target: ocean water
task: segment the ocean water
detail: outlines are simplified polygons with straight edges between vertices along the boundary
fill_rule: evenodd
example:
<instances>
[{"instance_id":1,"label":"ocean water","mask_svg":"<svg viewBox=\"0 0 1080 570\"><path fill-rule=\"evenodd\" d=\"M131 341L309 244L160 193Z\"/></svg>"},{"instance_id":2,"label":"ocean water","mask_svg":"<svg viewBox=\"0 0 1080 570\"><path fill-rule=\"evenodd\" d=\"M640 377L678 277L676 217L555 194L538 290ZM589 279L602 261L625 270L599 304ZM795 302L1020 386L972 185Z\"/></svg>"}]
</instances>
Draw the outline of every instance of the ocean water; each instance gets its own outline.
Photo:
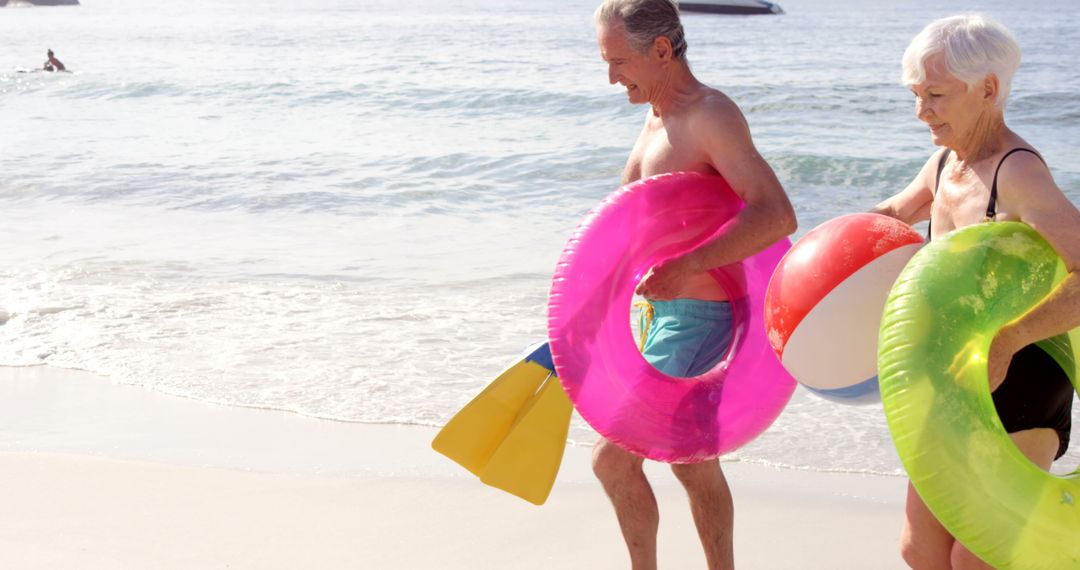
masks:
<instances>
[{"instance_id":1,"label":"ocean water","mask_svg":"<svg viewBox=\"0 0 1080 570\"><path fill-rule=\"evenodd\" d=\"M86 0L80 8L0 8L0 365L47 365L91 370L118 382L200 400L358 422L441 425L526 345L545 336L545 305L550 276L563 244L585 212L614 189L645 112L607 82L591 22L594 0L443 1L313 0L307 2ZM800 234L831 217L867 208L905 186L933 150L927 131L914 117L912 96L898 81L900 56L911 37L933 18L963 11L984 10L1013 28L1025 52L1010 104L1009 123L1044 153L1061 188L1080 203L1080 82L1073 65L1080 56L1080 19L1069 0L1049 0L1036 8L1011 2L787 0L785 17L685 16L690 61L698 78L729 93L745 111L758 146L789 192L800 217ZM730 458L822 471L901 473L880 406L852 407L825 402L800 390L772 430ZM50 47L73 74L18 73L39 66ZM570 439L585 445L595 435L576 417ZM1065 471L1080 463L1079 445L1058 466Z\"/></svg>"}]
</instances>

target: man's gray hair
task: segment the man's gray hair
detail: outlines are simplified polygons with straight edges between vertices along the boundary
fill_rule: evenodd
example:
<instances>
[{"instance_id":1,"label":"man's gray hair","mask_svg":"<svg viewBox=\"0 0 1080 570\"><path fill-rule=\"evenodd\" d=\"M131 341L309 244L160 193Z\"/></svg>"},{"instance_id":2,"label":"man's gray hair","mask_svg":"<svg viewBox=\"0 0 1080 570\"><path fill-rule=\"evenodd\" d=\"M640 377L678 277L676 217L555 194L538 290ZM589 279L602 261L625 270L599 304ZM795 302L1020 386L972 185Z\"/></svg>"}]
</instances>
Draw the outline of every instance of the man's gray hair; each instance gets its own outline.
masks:
<instances>
[{"instance_id":1,"label":"man's gray hair","mask_svg":"<svg viewBox=\"0 0 1080 570\"><path fill-rule=\"evenodd\" d=\"M942 18L931 23L913 39L904 54L902 61L902 82L908 86L920 83L926 79L925 60L942 52L948 72L967 84L969 90L985 79L988 74L995 74L999 83L999 95L996 103L997 107L1003 109L1010 93L1012 79L1020 63L1021 52L1015 37L1006 27L989 17L979 14L971 14Z\"/></svg>"},{"instance_id":2,"label":"man's gray hair","mask_svg":"<svg viewBox=\"0 0 1080 570\"><path fill-rule=\"evenodd\" d=\"M674 0L604 0L593 15L596 25L604 24L615 18L619 18L623 24L625 36L630 46L640 53L645 53L659 36L667 37L672 46L672 55L674 59L684 60L687 47L683 28L679 16L678 2Z\"/></svg>"}]
</instances>

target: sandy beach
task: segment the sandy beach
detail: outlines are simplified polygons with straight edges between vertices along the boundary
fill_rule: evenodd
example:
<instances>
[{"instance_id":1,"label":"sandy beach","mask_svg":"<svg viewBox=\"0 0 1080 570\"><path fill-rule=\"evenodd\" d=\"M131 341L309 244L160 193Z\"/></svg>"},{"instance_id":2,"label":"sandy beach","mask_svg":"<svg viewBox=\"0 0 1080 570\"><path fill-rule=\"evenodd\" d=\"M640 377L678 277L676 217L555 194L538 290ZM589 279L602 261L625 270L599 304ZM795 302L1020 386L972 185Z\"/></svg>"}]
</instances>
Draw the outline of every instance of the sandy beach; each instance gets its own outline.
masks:
<instances>
[{"instance_id":1,"label":"sandy beach","mask_svg":"<svg viewBox=\"0 0 1080 570\"><path fill-rule=\"evenodd\" d=\"M43 367L0 369L0 567L15 568L627 568L629 563L611 509L588 469L589 450L569 446L558 482L547 504L539 508L482 484L428 447L435 430L421 427L367 425L316 420L280 412L210 405L120 385L87 373ZM741 569L823 569L904 568L896 552L905 481L896 477L784 470L750 464L725 463L736 502L736 562ZM681 488L663 465L650 465L661 507L660 560L662 568L704 568L704 561Z\"/></svg>"},{"instance_id":2,"label":"sandy beach","mask_svg":"<svg viewBox=\"0 0 1080 570\"><path fill-rule=\"evenodd\" d=\"M799 220L793 241L829 219L874 208L921 176L944 139L917 116L921 100L901 78L904 48L930 20L974 6L1008 26L1023 49L1023 63L1008 86L1008 127L1036 150L1071 203L1080 201L1080 28L1076 0L1048 0L1037 9L1011 0L947 3L924 0L779 0L785 15L734 17L689 12L681 21L689 68L699 82L722 91L741 111L735 130L699 139L685 157L682 137L637 145L644 124L675 126L641 101L677 93L616 63L599 40L594 12L602 0L351 2L85 0L72 8L0 7L0 100L5 135L0 140L0 569L628 569L630 561L611 506L590 469L592 429L575 415L562 468L548 503L539 507L487 486L429 446L438 428L532 343L549 338L552 276L574 231L630 174L713 167L741 192L780 181ZM799 388L771 429L724 460L735 503L734 553L739 570L886 570L906 568L897 552L907 484L881 405L840 405ZM659 565L664 570L701 569L706 564L683 490L665 464L647 464L660 506ZM1080 466L1080 404L1073 403L1073 446L1052 470L1064 476ZM668 251L685 231L654 239L637 222L619 230ZM746 125L756 156L727 153ZM836 322L807 333L843 346ZM594 302L614 293L615 279L591 293ZM50 51L68 73L43 71ZM1004 189L998 213L1017 214ZM770 168L747 177L760 156ZM640 212L666 220L666 208Z\"/></svg>"}]
</instances>

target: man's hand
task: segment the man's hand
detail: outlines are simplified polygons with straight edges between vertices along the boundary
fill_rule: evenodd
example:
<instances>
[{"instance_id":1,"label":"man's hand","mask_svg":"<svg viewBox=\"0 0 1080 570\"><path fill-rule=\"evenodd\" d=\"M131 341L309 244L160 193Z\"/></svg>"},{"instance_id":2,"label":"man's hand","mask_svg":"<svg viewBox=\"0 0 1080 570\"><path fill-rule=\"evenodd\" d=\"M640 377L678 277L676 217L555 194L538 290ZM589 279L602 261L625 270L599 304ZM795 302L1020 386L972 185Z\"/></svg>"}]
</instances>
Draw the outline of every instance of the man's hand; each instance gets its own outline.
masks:
<instances>
[{"instance_id":1,"label":"man's hand","mask_svg":"<svg viewBox=\"0 0 1080 570\"><path fill-rule=\"evenodd\" d=\"M653 267L636 288L635 293L651 300L671 300L677 298L687 280L703 271L700 263L692 253L679 257L668 259Z\"/></svg>"}]
</instances>

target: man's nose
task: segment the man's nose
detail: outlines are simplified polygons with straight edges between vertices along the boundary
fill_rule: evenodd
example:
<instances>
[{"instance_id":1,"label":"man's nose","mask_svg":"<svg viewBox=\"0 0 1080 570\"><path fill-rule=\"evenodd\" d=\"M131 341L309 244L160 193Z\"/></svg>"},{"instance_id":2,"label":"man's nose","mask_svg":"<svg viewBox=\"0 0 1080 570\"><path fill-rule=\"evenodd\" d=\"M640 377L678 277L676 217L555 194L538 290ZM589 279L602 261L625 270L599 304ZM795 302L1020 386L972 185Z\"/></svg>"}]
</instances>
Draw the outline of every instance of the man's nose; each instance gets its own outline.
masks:
<instances>
[{"instance_id":1,"label":"man's nose","mask_svg":"<svg viewBox=\"0 0 1080 570\"><path fill-rule=\"evenodd\" d=\"M609 84L613 84L617 83L618 79L618 75L615 70L613 65L609 64L608 69Z\"/></svg>"}]
</instances>

